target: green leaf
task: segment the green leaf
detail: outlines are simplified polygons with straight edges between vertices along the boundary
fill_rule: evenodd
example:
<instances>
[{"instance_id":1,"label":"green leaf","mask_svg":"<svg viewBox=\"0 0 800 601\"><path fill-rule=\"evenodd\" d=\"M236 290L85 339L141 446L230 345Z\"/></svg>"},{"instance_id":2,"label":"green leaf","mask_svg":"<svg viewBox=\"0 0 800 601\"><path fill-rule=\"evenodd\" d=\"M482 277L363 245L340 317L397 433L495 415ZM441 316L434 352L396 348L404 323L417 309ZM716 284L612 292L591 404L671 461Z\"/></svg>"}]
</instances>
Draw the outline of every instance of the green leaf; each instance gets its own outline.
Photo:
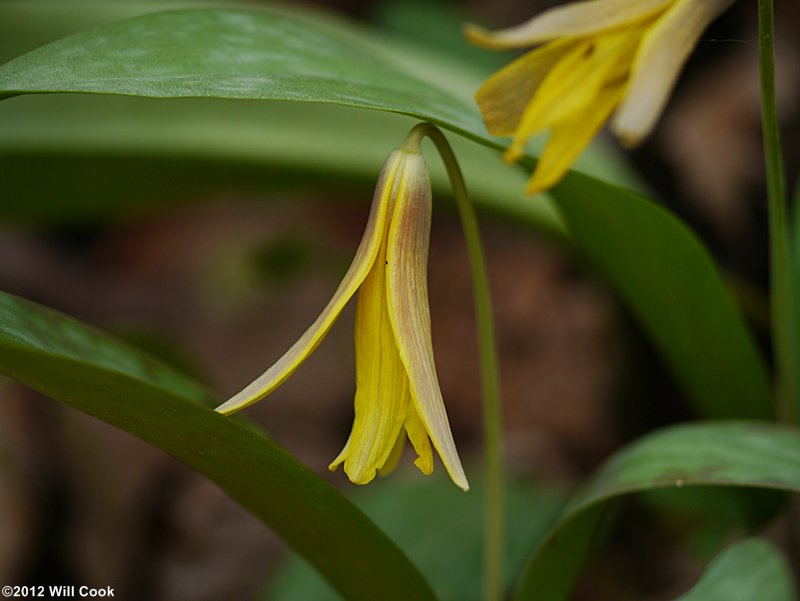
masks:
<instances>
[{"instance_id":1,"label":"green leaf","mask_svg":"<svg viewBox=\"0 0 800 601\"><path fill-rule=\"evenodd\" d=\"M340 106L209 99L156 100L94 95L46 95L11 99L0 104L0 159L5 167L3 181L7 196L17 202L0 203L0 219L38 223L42 222L92 220L155 209L166 202L179 203L232 191L242 194L260 194L280 188L287 190L334 189L338 194L368 201L384 158L403 138L416 121L376 111L356 111ZM560 217L550 201L522 203L519 196L525 180L523 172L505 167L494 152L456 137L453 143L465 169L474 199L488 212L564 236ZM439 161L430 160L436 197L444 201L450 194L449 183Z\"/></svg>"},{"instance_id":2,"label":"green leaf","mask_svg":"<svg viewBox=\"0 0 800 601\"><path fill-rule=\"evenodd\" d=\"M748 539L733 545L720 554L709 566L696 585L687 593L674 601L752 601L756 599L760 601L793 601L797 598L789 566L778 550L768 541L761 539Z\"/></svg>"},{"instance_id":3,"label":"green leaf","mask_svg":"<svg viewBox=\"0 0 800 601\"><path fill-rule=\"evenodd\" d=\"M377 598L401 601L411 599L436 600L428 584L400 550L369 519L326 482L246 423L219 415L206 406L207 394L197 385L163 365L110 338L64 315L5 293L0 293L0 372L40 392L128 432L160 448L209 478L264 522L313 565L346 599L372 601Z\"/></svg>"},{"instance_id":4,"label":"green leaf","mask_svg":"<svg viewBox=\"0 0 800 601\"><path fill-rule=\"evenodd\" d=\"M420 568L442 601L481 601L483 588L483 489L480 482L471 481L470 495L463 495L444 477L404 479L401 473L369 486L352 490L352 500L393 539L397 541ZM511 480L506 488L505 497L506 520L505 581L510 587L531 548L540 542L554 522L563 503L562 496L542 487ZM341 601L341 597L333 591L299 558L293 556L283 566L263 597L264 601Z\"/></svg>"},{"instance_id":5,"label":"green leaf","mask_svg":"<svg viewBox=\"0 0 800 601\"><path fill-rule=\"evenodd\" d=\"M576 246L608 277L663 355L668 358L674 374L698 415L711 418L768 418L773 416L769 377L761 356L709 254L689 229L665 210L637 195L617 188L599 187L593 181L575 174L552 191Z\"/></svg>"},{"instance_id":6,"label":"green leaf","mask_svg":"<svg viewBox=\"0 0 800 601\"><path fill-rule=\"evenodd\" d=\"M500 145L486 134L473 103L462 95L439 89L426 60L402 61L405 52L384 53L346 28L297 20L278 13L252 10L190 10L151 14L81 33L37 49L0 67L0 94L71 91L181 98L188 96L291 100L377 109L427 119L493 149ZM758 417L771 415L769 378L762 360L724 288L707 252L686 227L647 201L627 192L573 172L553 192L569 216L572 241L604 269L649 333L699 414L709 417ZM541 200L491 192L495 182L509 182L510 172L475 155L475 160L463 161L468 183L484 206L559 228L561 223L549 204L543 211ZM330 138L324 157L353 157L354 139L346 133ZM300 156L304 160L291 163L296 169L313 162L307 157L315 129L287 146L289 156ZM147 118L125 123L126 130L143 128L138 143L147 146ZM280 140L290 139L292 128L302 127L303 119L285 120ZM214 143L203 135L193 140L192 158ZM240 137L222 146L241 165ZM183 134L172 157L186 149L193 136ZM348 169L322 158L320 170ZM135 137L126 137L126 154L136 153ZM41 158L48 166L60 165L58 154ZM445 85L460 88L461 80L440 76ZM113 136L99 132L100 145L113 144ZM26 129L17 129L17 149L29 133ZM34 187L45 179L25 176L24 182ZM98 130L88 128L89 145L96 143ZM251 128L249 147L261 129ZM380 161L389 149L384 149L371 160ZM488 170L491 174L484 178L470 175ZM145 173L158 172L154 162ZM273 157L282 147L273 145ZM188 123L179 119L176 128ZM331 120L346 125L349 120ZM155 120L153 128L166 120ZM53 130L43 127L46 136Z\"/></svg>"},{"instance_id":7,"label":"green leaf","mask_svg":"<svg viewBox=\"0 0 800 601\"><path fill-rule=\"evenodd\" d=\"M32 39L42 43L103 23L143 13L182 7L228 7L222 13L230 12L232 7L249 7L248 14L261 24L274 22L271 38L256 37L257 27L245 31L237 30L238 38L246 43L239 50L270 50L266 67L268 98L295 99L299 95L303 101L346 104L337 94L324 94L331 84L329 73L312 68L319 58L316 46L310 48L295 38L285 23L330 41L345 52L331 55L327 59L339 65L341 81L359 97L373 96L379 84L362 71L362 62L374 66L377 62L387 78L409 82L416 91L409 101L418 107L413 114L435 122L436 111L424 113L429 106L427 90L448 90L442 93L462 107L473 127L473 133L482 143L497 147L484 130L472 97L479 84L489 73L472 60L456 59L413 42L357 26L332 14L277 6L256 8L240 2L178 0L123 2L40 0L35 3L17 0L6 0L0 7L0 61L32 49ZM642 184L602 140L595 142L576 163L580 169L608 180L642 189ZM205 37L193 47L187 47L179 38L167 52L169 62L179 67L178 58L212 71L215 66L201 62L206 54L196 52L207 43L225 47L226 37L212 27L200 31L202 25L182 10L175 19ZM282 97L280 87L273 90L271 69L302 75L295 91ZM179 95L228 98L240 98L224 89L214 91L179 80ZM119 47L119 43L132 43L129 38L114 41L116 51L98 60L117 55L120 63L135 65L134 72L148 67L128 55L140 46ZM386 96L388 102L369 107L403 113L392 92ZM49 59L46 52L31 62L44 76L62 77L49 67L41 69L37 61ZM74 65L73 75L79 79L87 77L81 65ZM106 94L112 92L99 83L87 90ZM155 33L165 46L169 44L169 36L155 28ZM235 57L246 60L251 70L251 53ZM461 23L454 20L449 26L455 33ZM514 196L518 202L522 200L519 188ZM352 62L353 55L361 56L363 61ZM73 86L66 91L79 91L83 88ZM453 123L441 122L443 126L453 128ZM302 73L298 65L309 67ZM82 35L91 39L92 31ZM136 95L151 95L144 90ZM306 40L316 44L314 36ZM112 71L112 79L121 74ZM305 95L304 89L316 91ZM464 48L470 49L462 38ZM68 48L73 44L64 40Z\"/></svg>"},{"instance_id":8,"label":"green leaf","mask_svg":"<svg viewBox=\"0 0 800 601\"><path fill-rule=\"evenodd\" d=\"M668 428L649 435L617 453L586 483L569 504L558 524L531 558L523 572L514 597L514 601L526 601L545 598L549 601L565 601L582 566L601 516L609 501L624 495L658 489L698 486L729 486L800 492L800 429L778 424L754 422L707 422Z\"/></svg>"},{"instance_id":9,"label":"green leaf","mask_svg":"<svg viewBox=\"0 0 800 601\"><path fill-rule=\"evenodd\" d=\"M178 99L163 100L85 95L46 95L11 99L0 109L0 158L7 167L3 183L10 197L19 201L0 205L1 218L27 221L97 219L133 209L140 210L232 190L259 193L277 187L349 187L347 196L369 198L375 177L389 149L397 145L416 120L377 111L353 111L334 104ZM9 59L39 44L103 23L138 14L189 5L237 4L229 2L100 2L88 0L20 2L12 0L0 3L0 60ZM560 218L546 194L529 203L521 199L525 175L502 164L496 153L458 138L454 146L470 175L469 182L475 202L493 213L535 225L539 229L564 234ZM370 55L389 56L396 62L424 65L420 78L453 87L467 100L484 75L469 63L417 48L401 40L391 40L328 15L299 11L294 15L321 27L343 29L359 48L370 47ZM633 181L621 162L598 144L580 162L588 171ZM449 182L437 161L432 161L434 188L439 196L449 197Z\"/></svg>"},{"instance_id":10,"label":"green leaf","mask_svg":"<svg viewBox=\"0 0 800 601\"><path fill-rule=\"evenodd\" d=\"M201 9L149 14L71 36L28 53L4 65L0 79L0 98L39 92L89 92L167 98L206 97L334 103L401 113L442 124L472 138L483 138L483 124L475 110L457 98L408 75L373 56L367 48L331 30L323 32L299 21L260 11Z\"/></svg>"}]
</instances>

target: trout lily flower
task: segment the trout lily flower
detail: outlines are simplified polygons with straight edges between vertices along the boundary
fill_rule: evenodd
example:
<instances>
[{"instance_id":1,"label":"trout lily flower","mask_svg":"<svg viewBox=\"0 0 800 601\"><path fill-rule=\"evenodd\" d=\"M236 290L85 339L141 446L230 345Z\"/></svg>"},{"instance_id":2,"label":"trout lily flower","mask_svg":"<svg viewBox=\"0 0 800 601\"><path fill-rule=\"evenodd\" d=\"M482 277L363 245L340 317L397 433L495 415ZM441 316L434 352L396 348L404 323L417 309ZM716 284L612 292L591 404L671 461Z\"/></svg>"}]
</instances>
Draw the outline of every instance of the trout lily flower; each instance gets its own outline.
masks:
<instances>
[{"instance_id":1,"label":"trout lily flower","mask_svg":"<svg viewBox=\"0 0 800 601\"><path fill-rule=\"evenodd\" d=\"M220 413L231 414L267 396L289 377L320 343L352 296L358 291L355 322L355 352L356 374L355 417L351 433L342 451L328 467L333 471L341 464L352 483L367 484L379 473L392 471L400 458L407 436L418 456L414 463L423 473L430 474L433 469L433 445L454 483L464 490L469 488L455 447L434 366L427 287L427 263L431 218L432 193L427 169L422 154L401 148L393 151L385 162L376 188L366 229L353 261L332 298L316 320L287 352L263 374L243 390L216 409Z\"/></svg>"},{"instance_id":2,"label":"trout lily flower","mask_svg":"<svg viewBox=\"0 0 800 601\"><path fill-rule=\"evenodd\" d=\"M539 45L489 78L477 92L476 99L489 132L497 136L513 136L512 144L503 157L508 162L516 162L523 153L526 142L534 135L550 129L550 134L536 169L526 187L526 193L531 194L547 189L558 182L612 114L611 129L625 145L634 146L651 132L688 56L709 23L732 4L734 0L589 0L551 9L523 24L491 33L473 25L466 26L465 34L472 43L492 49L507 49Z\"/></svg>"}]
</instances>

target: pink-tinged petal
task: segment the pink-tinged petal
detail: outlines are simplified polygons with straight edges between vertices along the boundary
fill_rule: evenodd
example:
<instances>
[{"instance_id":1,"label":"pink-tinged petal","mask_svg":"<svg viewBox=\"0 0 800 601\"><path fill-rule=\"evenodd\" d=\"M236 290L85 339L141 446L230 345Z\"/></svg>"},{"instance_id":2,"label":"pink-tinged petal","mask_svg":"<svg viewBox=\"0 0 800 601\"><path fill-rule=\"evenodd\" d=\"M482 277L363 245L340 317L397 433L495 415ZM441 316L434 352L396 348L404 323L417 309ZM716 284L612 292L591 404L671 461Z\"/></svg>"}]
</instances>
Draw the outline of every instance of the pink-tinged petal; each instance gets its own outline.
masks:
<instances>
[{"instance_id":1,"label":"pink-tinged petal","mask_svg":"<svg viewBox=\"0 0 800 601\"><path fill-rule=\"evenodd\" d=\"M513 135L519 124L525 109L531 101L540 84L555 65L570 49L575 44L557 41L527 53L514 61L493 75L480 87L475 97L488 131L494 136L508 136Z\"/></svg>"},{"instance_id":2,"label":"pink-tinged petal","mask_svg":"<svg viewBox=\"0 0 800 601\"><path fill-rule=\"evenodd\" d=\"M464 31L469 41L477 45L492 49L505 49L531 46L559 38L566 37L588 36L609 29L632 24L655 15L677 0L590 0L581 2L576 2L548 10L525 23L498 31L491 32L474 25L465 26Z\"/></svg>"},{"instance_id":3,"label":"pink-tinged petal","mask_svg":"<svg viewBox=\"0 0 800 601\"><path fill-rule=\"evenodd\" d=\"M341 462L349 479L356 484L367 484L387 462L395 446L404 423L410 396L406 372L399 356L387 310L386 285L386 249L385 238L388 233L388 223L384 230L384 240L371 270L359 289L355 323L356 380L355 415L351 434L344 449L328 468L334 470ZM396 176L402 180L402 168ZM394 189L394 181L386 184ZM390 198L390 211L394 200Z\"/></svg>"},{"instance_id":4,"label":"pink-tinged petal","mask_svg":"<svg viewBox=\"0 0 800 601\"><path fill-rule=\"evenodd\" d=\"M733 0L676 0L673 5L646 33L634 61L628 91L612 121L611 128L624 144L631 146L640 142L652 131L668 99L683 66L701 35L712 21L733 4Z\"/></svg>"},{"instance_id":5,"label":"pink-tinged petal","mask_svg":"<svg viewBox=\"0 0 800 601\"><path fill-rule=\"evenodd\" d=\"M403 157L401 152L396 150L391 153L385 162L377 185L366 229L351 265L332 298L317 319L280 359L243 390L215 409L222 414L231 414L265 397L287 379L316 348L340 314L345 305L363 282L370 270L379 251L388 216L388 205L393 190L386 182L394 182Z\"/></svg>"},{"instance_id":6,"label":"pink-tinged petal","mask_svg":"<svg viewBox=\"0 0 800 601\"><path fill-rule=\"evenodd\" d=\"M464 490L468 490L468 484L455 447L435 370L432 343L427 281L427 272L432 198L427 169L421 154L409 154L404 175L399 185L389 231L387 262L389 316L396 339L401 359L407 371L413 402L421 421L453 482Z\"/></svg>"}]
</instances>

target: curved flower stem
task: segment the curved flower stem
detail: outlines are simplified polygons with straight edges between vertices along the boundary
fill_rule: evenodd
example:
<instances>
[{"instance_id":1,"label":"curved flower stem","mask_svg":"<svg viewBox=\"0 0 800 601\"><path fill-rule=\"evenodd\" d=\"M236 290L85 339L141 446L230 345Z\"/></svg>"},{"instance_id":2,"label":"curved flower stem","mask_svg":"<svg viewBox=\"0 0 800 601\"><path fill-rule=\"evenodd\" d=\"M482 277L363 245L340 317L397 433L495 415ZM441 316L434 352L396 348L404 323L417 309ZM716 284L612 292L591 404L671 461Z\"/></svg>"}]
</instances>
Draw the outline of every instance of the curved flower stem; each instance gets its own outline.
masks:
<instances>
[{"instance_id":1,"label":"curved flower stem","mask_svg":"<svg viewBox=\"0 0 800 601\"><path fill-rule=\"evenodd\" d=\"M758 0L762 129L767 177L770 248L771 306L774 362L776 366L776 392L777 414L781 420L797 421L800 410L798 406L797 359L793 328L793 292L791 282L791 265L785 189L785 179L776 106L774 52L774 21L772 0Z\"/></svg>"},{"instance_id":2,"label":"curved flower stem","mask_svg":"<svg viewBox=\"0 0 800 601\"><path fill-rule=\"evenodd\" d=\"M503 485L502 414L499 372L489 283L477 219L466 189L462 174L452 149L441 131L432 124L423 123L413 127L402 147L417 151L423 138L428 137L435 145L445 166L453 191L463 230L471 267L480 361L485 451L485 575L484 588L486 601L500 601L503 596L503 579L502 575L504 538Z\"/></svg>"}]
</instances>

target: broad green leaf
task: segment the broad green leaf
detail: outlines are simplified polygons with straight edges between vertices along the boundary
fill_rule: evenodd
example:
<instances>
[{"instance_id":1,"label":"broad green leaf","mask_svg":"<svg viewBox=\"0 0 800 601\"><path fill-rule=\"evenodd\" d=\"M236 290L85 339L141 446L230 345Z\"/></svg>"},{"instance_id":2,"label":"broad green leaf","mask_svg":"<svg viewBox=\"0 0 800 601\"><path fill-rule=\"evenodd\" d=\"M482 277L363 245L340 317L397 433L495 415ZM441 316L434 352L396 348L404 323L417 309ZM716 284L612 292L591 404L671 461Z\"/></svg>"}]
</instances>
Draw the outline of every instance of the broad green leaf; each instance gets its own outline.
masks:
<instances>
[{"instance_id":1,"label":"broad green leaf","mask_svg":"<svg viewBox=\"0 0 800 601\"><path fill-rule=\"evenodd\" d=\"M617 453L586 483L569 504L559 522L542 545L537 549L524 570L514 596L514 601L527 601L545 598L549 601L566 601L583 564L595 530L604 509L611 500L624 495L658 489L698 486L729 486L800 492L800 430L794 427L771 423L730 421L726 422L710 422L672 427L649 435Z\"/></svg>"},{"instance_id":2,"label":"broad green leaf","mask_svg":"<svg viewBox=\"0 0 800 601\"><path fill-rule=\"evenodd\" d=\"M576 246L609 278L663 355L670 358L672 370L698 414L712 418L770 418L772 414L769 378L761 357L710 256L693 234L679 221L663 209L632 193L618 189L602 188L577 174L556 188L553 193Z\"/></svg>"},{"instance_id":3,"label":"broad green leaf","mask_svg":"<svg viewBox=\"0 0 800 601\"><path fill-rule=\"evenodd\" d=\"M499 56L469 46L459 32L462 19L455 14L441 13L435 25L427 12L417 16L433 26L451 30L451 39L459 40L459 49L452 48L446 53L418 43L416 40L357 25L334 14L308 8L277 5L267 6L232 0L144 0L109 2L105 0L6 0L0 4L0 62L8 61L37 47L71 34L123 19L159 11L203 7L260 9L276 16L286 16L339 38L346 34L348 43L357 45L360 50L387 61L387 68L398 69L411 73L424 85L445 89L468 106L474 106L472 98L475 90L492 70L473 58L475 52L495 63ZM576 167L585 173L638 190L646 188L616 151L600 139L595 141L577 161ZM516 207L526 213L525 205L547 206L547 212L553 212L545 194L539 195L535 203L522 203L521 185L516 185L510 195ZM201 128L208 118L213 122L221 119L220 114L208 111L194 129ZM351 113L345 121L359 121L372 113ZM348 137L348 146L365 142L357 137ZM505 197L505 190L500 190L495 196ZM228 105L222 116L233 108ZM493 166L499 165L499 160L493 160ZM271 136L263 136L268 144ZM302 128L302 119L295 126Z\"/></svg>"},{"instance_id":4,"label":"broad green leaf","mask_svg":"<svg viewBox=\"0 0 800 601\"><path fill-rule=\"evenodd\" d=\"M202 9L153 13L71 36L33 51L4 65L0 79L0 98L35 92L89 92L166 98L203 97L336 103L348 106L384 110L429 120L474 138L484 138L482 121L473 108L449 93L427 85L371 55L365 47L330 30L324 32L296 20L256 10Z\"/></svg>"},{"instance_id":5,"label":"broad green leaf","mask_svg":"<svg viewBox=\"0 0 800 601\"><path fill-rule=\"evenodd\" d=\"M400 550L374 524L337 491L254 428L241 421L224 417L206 407L207 394L197 385L159 363L69 317L5 293L0 293L0 372L44 394L128 432L164 450L216 483L241 505L251 511L310 562L346 599L372 601L377 598L401 601L409 599L436 600L426 581Z\"/></svg>"},{"instance_id":6,"label":"broad green leaf","mask_svg":"<svg viewBox=\"0 0 800 601\"><path fill-rule=\"evenodd\" d=\"M367 82L370 73L362 73L362 62L352 62L353 56L361 56L368 65L378 64L387 77L409 82L417 92L410 100L422 110L431 104L425 101L426 90L447 90L444 94L470 114L474 133L483 143L493 145L482 126L472 98L473 92L489 74L474 61L454 58L403 39L357 26L334 15L296 8L273 6L268 9L241 2L187 0L116 2L40 0L34 3L17 0L9 0L0 6L0 60L9 59L24 51L33 49L32 40L44 43L92 26L131 16L181 7L217 6L221 12L230 12L232 7L238 7L262 23L275 22L269 46L269 62L257 65L247 56L248 69L265 68L269 98L312 100L345 104L337 94L326 94L324 88L306 97L302 88L317 89L320 83L330 87L330 75L319 71L318 51L308 52L307 44L317 44L320 35L331 41L332 47L320 49L333 53L326 59L337 63L344 70L339 74L356 96L373 97L379 82ZM642 189L641 182L607 145L599 141L591 146L577 162L578 168L606 180ZM193 65L203 58L195 52L222 37L222 46L227 38L211 24L207 29L182 14L178 21L186 22L198 38L197 43L189 49L177 39L180 51ZM221 90L217 93L186 81L180 89L167 95L237 98L242 96ZM273 90L272 81L277 67L297 76L302 82L294 92L283 95L279 85ZM393 96L402 92L388 87L389 94L383 93L385 106L379 103L371 107L403 113ZM251 27L239 37L264 52L263 39L256 27ZM286 39L294 34L285 30L284 23L291 23L296 29L317 34L309 38ZM511 171L496 159L482 164L493 163L494 171ZM526 214L520 191L511 196ZM169 52L169 61L179 68L173 47ZM86 91L111 92L100 84ZM126 54L137 50L120 48L120 63ZM426 120L435 120L435 112L420 114ZM547 205L546 195L540 195L535 204ZM461 23L455 20L449 25L455 33ZM148 69L136 59L135 70ZM85 76L78 64L74 76ZM202 69L214 69L213 65L202 63ZM347 50L344 54L335 55L336 48ZM302 120L293 124L302 131ZM140 89L135 95L151 95ZM81 91L74 87L65 91ZM444 128L453 126L443 122ZM38 60L48 60L46 55Z\"/></svg>"},{"instance_id":7,"label":"broad green leaf","mask_svg":"<svg viewBox=\"0 0 800 601\"><path fill-rule=\"evenodd\" d=\"M289 190L331 189L331 196L368 202L382 163L391 148L396 147L416 121L376 111L354 111L341 106L211 99L160 100L84 95L45 95L10 99L0 104L0 160L5 166L3 183L9 202L0 203L0 219L29 222L94 220L163 206L164 202L178 203L222 193L258 194L278 188ZM453 136L473 197L487 212L563 235L563 224L551 202L521 203L518 198L526 177L522 172L505 167L494 152ZM437 204L450 198L450 186L440 162L429 153Z\"/></svg>"},{"instance_id":8,"label":"broad green leaf","mask_svg":"<svg viewBox=\"0 0 800 601\"><path fill-rule=\"evenodd\" d=\"M219 10L190 10L151 14L74 35L35 50L0 67L0 94L70 91L180 98L190 96L284 100L337 104L400 113L428 120L495 149L498 143L488 137L472 102L437 87L423 60L402 65L383 56L373 45L332 26L322 27L265 11ZM769 415L769 382L762 360L732 304L706 251L683 225L647 201L596 180L573 173L553 192L570 216L571 237L577 246L603 267L653 339L699 414L711 417L749 417ZM505 207L509 215L538 201L509 197ZM481 166L465 165L471 186L470 172L482 172ZM498 171L485 181L505 181L505 176ZM493 201L487 186L486 206L501 206ZM51 156L49 165L59 161Z\"/></svg>"},{"instance_id":9,"label":"broad green leaf","mask_svg":"<svg viewBox=\"0 0 800 601\"><path fill-rule=\"evenodd\" d=\"M0 158L7 167L4 185L11 202L0 204L0 217L13 220L38 221L94 220L125 211L145 209L221 192L260 193L269 188L326 187L348 191L350 197L368 199L384 157L417 120L375 111L354 111L331 104L237 101L213 99L145 100L137 98L79 95L49 95L8 100L0 111ZM21 2L14 0L0 3L0 60L6 60L65 35L118 19L174 7L238 3L175 1L100 2L87 0ZM490 212L561 234L563 230L557 212L544 194L534 202L521 202L525 175L502 164L495 152L456 138L453 142L466 169L474 201ZM389 56L426 65L423 77L465 91L477 87L483 75L468 63L414 48L415 58L408 57L407 42L380 38L380 49ZM622 164L599 146L587 152L582 165L589 171L632 181ZM376 35L328 15L298 12L296 16L331 26L347 27L347 31L363 45L375 44ZM450 192L446 175L437 161L431 161L435 191L444 200Z\"/></svg>"},{"instance_id":10,"label":"broad green leaf","mask_svg":"<svg viewBox=\"0 0 800 601\"><path fill-rule=\"evenodd\" d=\"M397 541L424 574L442 601L481 601L483 592L483 499L481 482L470 481L473 486L468 495L463 495L444 477L404 479L401 473L369 486L352 490L352 500L393 539ZM505 581L510 586L531 548L540 542L554 522L563 503L561 495L542 487L511 480L507 487L505 497L506 520ZM280 570L262 598L266 601L341 601L341 597L328 586L299 558L291 557Z\"/></svg>"},{"instance_id":11,"label":"broad green leaf","mask_svg":"<svg viewBox=\"0 0 800 601\"><path fill-rule=\"evenodd\" d=\"M687 593L674 601L776 601L795 601L796 593L789 566L779 551L768 541L761 539L747 539L729 547L713 560L695 586Z\"/></svg>"}]
</instances>

